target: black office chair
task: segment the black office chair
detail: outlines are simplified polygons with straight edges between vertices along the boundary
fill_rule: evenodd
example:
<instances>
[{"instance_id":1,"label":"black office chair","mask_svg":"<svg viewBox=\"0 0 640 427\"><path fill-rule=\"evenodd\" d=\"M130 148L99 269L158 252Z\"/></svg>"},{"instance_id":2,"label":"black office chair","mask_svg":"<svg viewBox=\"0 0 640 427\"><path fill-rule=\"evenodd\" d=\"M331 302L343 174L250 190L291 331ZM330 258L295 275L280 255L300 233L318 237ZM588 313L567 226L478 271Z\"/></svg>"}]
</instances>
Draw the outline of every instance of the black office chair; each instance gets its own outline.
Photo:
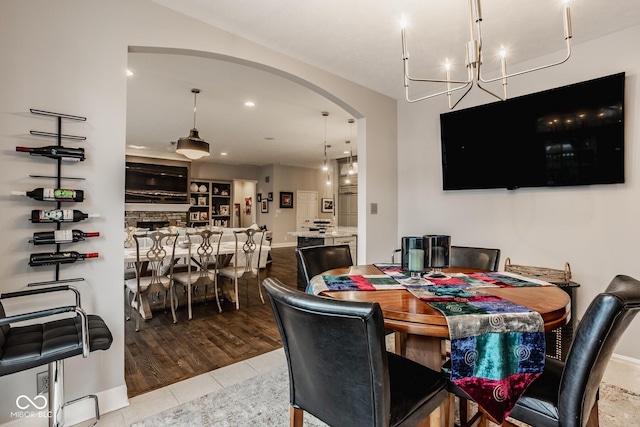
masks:
<instances>
[{"instance_id":1,"label":"black office chair","mask_svg":"<svg viewBox=\"0 0 640 427\"><path fill-rule=\"evenodd\" d=\"M348 244L340 245L312 246L295 249L296 253L298 269L298 288L302 289L307 287L312 277L325 271L336 268L343 267L352 266L353 262L350 248Z\"/></svg>"},{"instance_id":2,"label":"black office chair","mask_svg":"<svg viewBox=\"0 0 640 427\"><path fill-rule=\"evenodd\" d=\"M64 402L63 365L64 359L81 354L85 358L92 351L109 349L113 340L109 329L99 316L86 314L80 305L80 293L74 288L66 285L7 293L0 295L0 377L48 364L49 384L48 402L50 411L49 426L57 427L64 425L63 407L85 399L94 399L96 424L100 417L97 396L89 395L68 402ZM75 293L75 305L50 308L38 311L6 316L1 300L62 291L71 291ZM15 323L73 312L77 315L73 317L59 318L42 323L30 324L26 326L11 326Z\"/></svg>"},{"instance_id":3,"label":"black office chair","mask_svg":"<svg viewBox=\"0 0 640 427\"><path fill-rule=\"evenodd\" d=\"M441 374L417 363L385 351L382 311L377 303L369 303L342 301L306 294L286 286L274 278L266 278L263 283L269 297L280 333L288 363L291 411L290 424L296 427L302 426L304 410L333 427L382 426L414 426L424 419L446 399L445 382Z\"/></svg>"},{"instance_id":4,"label":"black office chair","mask_svg":"<svg viewBox=\"0 0 640 427\"><path fill-rule=\"evenodd\" d=\"M450 253L450 265L457 267L466 267L489 271L497 271L499 267L500 253L500 249L495 249L475 247L457 246L452 245Z\"/></svg>"},{"instance_id":5,"label":"black office chair","mask_svg":"<svg viewBox=\"0 0 640 427\"><path fill-rule=\"evenodd\" d=\"M586 311L579 324L565 363L548 357L547 356L543 373L529 386L510 414L510 418L538 427L573 427L598 426L598 389L607 366L617 342L640 309L640 281L628 276L617 275L604 292L595 297ZM451 384L449 390L457 395L465 395L460 389ZM517 426L507 420L502 425L513 427ZM480 426L488 418L482 413Z\"/></svg>"}]
</instances>

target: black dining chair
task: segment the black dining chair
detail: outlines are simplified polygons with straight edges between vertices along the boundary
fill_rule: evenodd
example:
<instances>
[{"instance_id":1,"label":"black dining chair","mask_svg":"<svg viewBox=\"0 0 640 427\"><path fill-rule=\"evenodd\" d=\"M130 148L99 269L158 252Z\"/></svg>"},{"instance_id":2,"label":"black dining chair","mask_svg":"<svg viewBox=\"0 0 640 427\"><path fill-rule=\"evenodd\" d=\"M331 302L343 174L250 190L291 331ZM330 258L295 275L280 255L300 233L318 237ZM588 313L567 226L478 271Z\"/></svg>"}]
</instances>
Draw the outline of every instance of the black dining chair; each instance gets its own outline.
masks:
<instances>
[{"instance_id":1,"label":"black dining chair","mask_svg":"<svg viewBox=\"0 0 640 427\"><path fill-rule=\"evenodd\" d=\"M288 365L290 397L290 426L301 427L305 411L333 427L384 426L414 426L424 419L446 399L445 382L441 374L415 362L388 352L385 348L383 317L379 304L337 300L303 293L285 285L275 278L266 278L263 283L269 297L282 340Z\"/></svg>"},{"instance_id":2,"label":"black dining chair","mask_svg":"<svg viewBox=\"0 0 640 427\"><path fill-rule=\"evenodd\" d=\"M454 267L465 267L478 269L488 271L497 271L499 267L501 249L460 246L453 246L452 244L450 254L450 265Z\"/></svg>"},{"instance_id":3,"label":"black dining chair","mask_svg":"<svg viewBox=\"0 0 640 427\"><path fill-rule=\"evenodd\" d=\"M611 282L605 291L596 296L587 309L578 326L565 362L547 357L543 373L530 385L516 404L509 416L515 420L538 427L598 427L598 390L606 368L618 341L640 309L640 281L626 275L618 275ZM451 393L465 396L463 391L451 384L449 388ZM486 425L487 415L481 412L480 426ZM507 420L502 425L516 427L514 423Z\"/></svg>"},{"instance_id":4,"label":"black dining chair","mask_svg":"<svg viewBox=\"0 0 640 427\"><path fill-rule=\"evenodd\" d=\"M311 246L296 249L296 253L298 270L298 288L306 288L309 284L312 277L325 271L336 268L352 266L353 263L350 246L346 244L339 245Z\"/></svg>"},{"instance_id":5,"label":"black dining chair","mask_svg":"<svg viewBox=\"0 0 640 427\"><path fill-rule=\"evenodd\" d=\"M85 399L93 399L96 424L100 417L97 395L88 395L65 403L64 398L64 359L82 354L86 359L90 352L109 349L113 340L111 332L101 317L87 314L81 307L80 294L74 287L65 285L0 294L0 377L44 365L48 365L49 391L48 396L49 426L58 427L64 425L64 409L69 405ZM48 308L37 311L27 312L7 316L1 300L39 296L49 293L72 291L75 295L75 304ZM29 325L19 326L14 324L31 320ZM59 318L66 313L75 313L75 316ZM53 320L33 323L53 316ZM92 375L89 371L84 375Z\"/></svg>"}]
</instances>

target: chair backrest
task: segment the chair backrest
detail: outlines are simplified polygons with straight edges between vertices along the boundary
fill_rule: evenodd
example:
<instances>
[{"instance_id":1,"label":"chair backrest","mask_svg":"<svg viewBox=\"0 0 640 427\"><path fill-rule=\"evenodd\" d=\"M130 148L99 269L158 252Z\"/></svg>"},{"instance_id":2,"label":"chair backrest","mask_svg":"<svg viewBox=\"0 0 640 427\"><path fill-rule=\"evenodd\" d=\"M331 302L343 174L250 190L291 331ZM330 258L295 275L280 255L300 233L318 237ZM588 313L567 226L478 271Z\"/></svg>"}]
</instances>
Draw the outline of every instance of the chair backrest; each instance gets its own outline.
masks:
<instances>
[{"instance_id":1,"label":"chair backrest","mask_svg":"<svg viewBox=\"0 0 640 427\"><path fill-rule=\"evenodd\" d=\"M218 269L218 258L221 239L222 231L214 231L207 229L197 231L192 229L186 233L187 241L189 245L189 252L188 257L189 271L191 268L191 259L197 256L199 266L200 277L204 277L208 276L208 268L212 265ZM195 244L195 253L193 253Z\"/></svg>"},{"instance_id":2,"label":"chair backrest","mask_svg":"<svg viewBox=\"0 0 640 427\"><path fill-rule=\"evenodd\" d=\"M166 233L159 231L154 231L142 234L133 234L136 246L136 275L139 281L141 277L147 275L145 269L151 272L151 277L150 286L154 284L160 284L166 287L163 283L161 279L169 268L173 269L173 263L171 258L175 252L175 247L178 240L177 234ZM167 259L168 251L170 251L171 256ZM168 265L165 265L165 260L169 261ZM148 267L144 267L148 263Z\"/></svg>"},{"instance_id":3,"label":"chair backrest","mask_svg":"<svg viewBox=\"0 0 640 427\"><path fill-rule=\"evenodd\" d=\"M306 285L308 285L312 277L325 271L336 268L352 266L353 264L350 247L347 243L342 245L311 246L296 249L296 254L298 262L298 269L302 271Z\"/></svg>"},{"instance_id":4,"label":"chair backrest","mask_svg":"<svg viewBox=\"0 0 640 427\"><path fill-rule=\"evenodd\" d=\"M332 426L381 426L389 424L390 396L388 361L384 343L384 332L382 312L378 304L335 300L303 293L286 286L274 278L268 278L262 283L269 296L283 343L288 365L291 405L302 409Z\"/></svg>"},{"instance_id":5,"label":"chair backrest","mask_svg":"<svg viewBox=\"0 0 640 427\"><path fill-rule=\"evenodd\" d=\"M450 266L455 267L464 267L475 268L488 271L497 271L499 267L500 253L500 249L495 249L475 247L451 246L450 258Z\"/></svg>"},{"instance_id":6,"label":"chair backrest","mask_svg":"<svg viewBox=\"0 0 640 427\"><path fill-rule=\"evenodd\" d=\"M595 297L587 309L578 326L575 337L567 356L560 385L558 402L560 425L568 427L581 427L588 421L589 413L597 398L597 392L606 368L617 342L640 309L640 281L628 276L617 275L604 292Z\"/></svg>"},{"instance_id":7,"label":"chair backrest","mask_svg":"<svg viewBox=\"0 0 640 427\"><path fill-rule=\"evenodd\" d=\"M261 265L261 257L263 256L264 232L258 229L249 228L245 230L234 231L235 243L235 249L234 266L237 268L242 267L245 272L237 272L239 276L244 274L253 275L258 270Z\"/></svg>"}]
</instances>

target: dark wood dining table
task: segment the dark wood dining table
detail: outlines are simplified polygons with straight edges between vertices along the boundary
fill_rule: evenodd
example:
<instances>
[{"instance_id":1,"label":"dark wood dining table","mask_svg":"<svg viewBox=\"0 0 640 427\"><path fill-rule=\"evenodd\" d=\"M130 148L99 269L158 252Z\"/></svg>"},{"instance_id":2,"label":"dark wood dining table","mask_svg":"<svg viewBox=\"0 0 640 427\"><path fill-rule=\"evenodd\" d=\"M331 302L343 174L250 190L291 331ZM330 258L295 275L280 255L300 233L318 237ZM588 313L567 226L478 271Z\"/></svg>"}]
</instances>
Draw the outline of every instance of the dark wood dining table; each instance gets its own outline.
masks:
<instances>
[{"instance_id":1,"label":"dark wood dining table","mask_svg":"<svg viewBox=\"0 0 640 427\"><path fill-rule=\"evenodd\" d=\"M384 317L385 328L396 332L395 337L396 352L433 369L439 370L443 362L443 340L450 338L446 319L443 314L404 289L360 291L323 291L321 295L343 300L379 303ZM549 331L565 325L570 321L571 301L568 294L557 286L538 286L540 287L482 288L485 292L505 299L540 313L543 319L545 331ZM349 267L339 268L326 271L321 275L379 275L384 273L373 265L358 265ZM442 271L446 273L466 273L477 272L479 270L459 267L452 267ZM441 425L445 417L432 416L430 425Z\"/></svg>"}]
</instances>

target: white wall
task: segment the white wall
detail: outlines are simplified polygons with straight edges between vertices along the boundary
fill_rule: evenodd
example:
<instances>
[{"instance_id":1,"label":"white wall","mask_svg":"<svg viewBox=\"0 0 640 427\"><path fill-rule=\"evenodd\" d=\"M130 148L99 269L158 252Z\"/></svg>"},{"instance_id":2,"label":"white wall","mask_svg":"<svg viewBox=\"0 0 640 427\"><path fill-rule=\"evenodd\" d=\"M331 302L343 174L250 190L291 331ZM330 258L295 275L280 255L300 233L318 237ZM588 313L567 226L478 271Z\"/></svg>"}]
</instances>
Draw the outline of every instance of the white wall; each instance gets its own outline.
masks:
<instances>
[{"instance_id":1,"label":"white wall","mask_svg":"<svg viewBox=\"0 0 640 427\"><path fill-rule=\"evenodd\" d=\"M626 71L625 140L625 184L582 187L465 191L442 192L439 114L448 111L445 96L415 104L400 102L398 106L398 171L399 217L398 236L438 233L451 234L453 244L501 248L502 254L501 264L509 256L512 263L562 268L566 260L570 263L574 281L579 283L577 307L580 317L593 297L605 288L616 274L626 274L640 278L639 252L635 243L640 236L640 199L638 195L640 180L637 169L640 152L637 148L639 125L638 118L640 56L631 53L637 51L637 41L640 37L640 26L576 46L572 58L565 65L511 79L509 83L510 96L517 96L619 72ZM629 357L640 359L640 347L634 342L640 331L640 321L635 320L615 351ZM475 88L458 109L493 101L490 96ZM543 59L529 64L509 66L512 72L547 61Z\"/></svg>"},{"instance_id":2,"label":"white wall","mask_svg":"<svg viewBox=\"0 0 640 427\"><path fill-rule=\"evenodd\" d=\"M48 141L33 140L28 135L30 129L54 131L51 121L28 114L29 107L87 116L87 123L65 125L64 132L86 135L87 161L64 170L66 174L86 177L86 182L65 182L87 190L87 201L77 205L83 211L103 214L100 220L80 224L78 228L100 231L99 240L76 245L79 250L98 250L101 258L63 269L62 278L83 275L87 280L79 285L86 310L104 316L116 339L110 351L93 353L88 359L74 358L66 363L67 398L99 392L103 412L125 405L124 365L122 227L124 216L124 173L126 114L126 70L128 49L165 48L192 50L196 53L255 63L313 88L329 97L357 118L359 140L362 144L359 159L361 185L380 189L380 213L373 218L361 217L360 261L387 259L386 241L395 241L397 236L396 183L396 101L323 71L241 39L146 1L113 0L108 2L93 0L26 0L0 2L0 136L4 143L0 179L0 214L4 221L0 292L22 290L28 282L52 280L52 268L34 269L27 266L28 254L35 251L27 242L33 231L47 229L27 222L28 211L46 204L7 196L12 189L25 190L53 184L47 180L28 178L29 173L46 173L53 163L14 153L13 145L45 145ZM19 394L35 395L35 374L37 370L0 378L0 424L12 421L10 415ZM367 169L376 170L375 176L367 177Z\"/></svg>"}]
</instances>

